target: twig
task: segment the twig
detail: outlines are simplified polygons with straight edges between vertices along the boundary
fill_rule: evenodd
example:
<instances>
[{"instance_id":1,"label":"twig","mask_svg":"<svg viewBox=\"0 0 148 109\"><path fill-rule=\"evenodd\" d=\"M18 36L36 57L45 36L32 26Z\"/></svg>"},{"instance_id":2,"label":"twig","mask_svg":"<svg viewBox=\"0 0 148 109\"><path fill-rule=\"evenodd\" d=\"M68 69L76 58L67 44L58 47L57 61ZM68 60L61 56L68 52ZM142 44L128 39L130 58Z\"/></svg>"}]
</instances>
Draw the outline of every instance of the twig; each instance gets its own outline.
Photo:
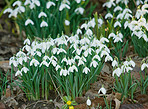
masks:
<instances>
[{"instance_id":1,"label":"twig","mask_svg":"<svg viewBox=\"0 0 148 109\"><path fill-rule=\"evenodd\" d=\"M58 89L55 84L52 78L50 73L48 72L53 84L57 92L61 98L62 100L62 97L58 90Z\"/></svg>"}]
</instances>

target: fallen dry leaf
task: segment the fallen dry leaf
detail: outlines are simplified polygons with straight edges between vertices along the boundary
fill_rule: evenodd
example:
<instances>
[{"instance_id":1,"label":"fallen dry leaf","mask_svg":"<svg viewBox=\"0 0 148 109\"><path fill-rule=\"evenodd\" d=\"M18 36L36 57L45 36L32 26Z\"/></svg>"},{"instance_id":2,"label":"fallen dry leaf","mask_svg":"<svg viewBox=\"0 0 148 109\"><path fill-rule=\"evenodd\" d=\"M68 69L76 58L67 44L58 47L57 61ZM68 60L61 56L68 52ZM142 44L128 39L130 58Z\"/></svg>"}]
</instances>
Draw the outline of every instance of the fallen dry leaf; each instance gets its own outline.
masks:
<instances>
[{"instance_id":1,"label":"fallen dry leaf","mask_svg":"<svg viewBox=\"0 0 148 109\"><path fill-rule=\"evenodd\" d=\"M114 99L115 103L115 109L119 109L120 107L121 101L120 101L116 98Z\"/></svg>"}]
</instances>

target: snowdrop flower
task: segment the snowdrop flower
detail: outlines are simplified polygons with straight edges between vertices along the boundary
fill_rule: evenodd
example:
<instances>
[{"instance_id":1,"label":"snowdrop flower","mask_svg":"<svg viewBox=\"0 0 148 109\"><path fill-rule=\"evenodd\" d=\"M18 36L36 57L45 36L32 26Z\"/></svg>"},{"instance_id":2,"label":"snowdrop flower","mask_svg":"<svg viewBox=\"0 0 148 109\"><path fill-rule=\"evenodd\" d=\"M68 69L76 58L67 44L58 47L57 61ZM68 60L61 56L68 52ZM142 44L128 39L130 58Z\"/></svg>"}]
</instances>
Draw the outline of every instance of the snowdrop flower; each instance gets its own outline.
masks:
<instances>
[{"instance_id":1,"label":"snowdrop flower","mask_svg":"<svg viewBox=\"0 0 148 109\"><path fill-rule=\"evenodd\" d=\"M24 42L24 44L26 44L30 45L30 40L27 38Z\"/></svg>"},{"instance_id":2,"label":"snowdrop flower","mask_svg":"<svg viewBox=\"0 0 148 109\"><path fill-rule=\"evenodd\" d=\"M43 60L40 65L39 67L42 67L40 66L45 65L47 67L49 67L49 63L48 63L44 60Z\"/></svg>"},{"instance_id":3,"label":"snowdrop flower","mask_svg":"<svg viewBox=\"0 0 148 109\"><path fill-rule=\"evenodd\" d=\"M35 59L32 59L30 63L30 66L34 65L36 68L38 64L39 66L39 62Z\"/></svg>"},{"instance_id":4,"label":"snowdrop flower","mask_svg":"<svg viewBox=\"0 0 148 109\"><path fill-rule=\"evenodd\" d=\"M131 59L128 63L130 66L135 67L135 62L132 60Z\"/></svg>"},{"instance_id":5,"label":"snowdrop flower","mask_svg":"<svg viewBox=\"0 0 148 109\"><path fill-rule=\"evenodd\" d=\"M74 0L78 3L80 3L82 1L80 0Z\"/></svg>"},{"instance_id":6,"label":"snowdrop flower","mask_svg":"<svg viewBox=\"0 0 148 109\"><path fill-rule=\"evenodd\" d=\"M122 42L123 35L120 33L118 33L114 38L114 43L119 42L119 41Z\"/></svg>"},{"instance_id":7,"label":"snowdrop flower","mask_svg":"<svg viewBox=\"0 0 148 109\"><path fill-rule=\"evenodd\" d=\"M109 55L107 51L103 50L101 53L101 58L106 55L106 56Z\"/></svg>"},{"instance_id":8,"label":"snowdrop flower","mask_svg":"<svg viewBox=\"0 0 148 109\"><path fill-rule=\"evenodd\" d=\"M115 6L114 0L109 0L109 2L104 3L103 6L104 8L106 6L108 8L112 8L110 7Z\"/></svg>"},{"instance_id":9,"label":"snowdrop flower","mask_svg":"<svg viewBox=\"0 0 148 109\"><path fill-rule=\"evenodd\" d=\"M18 66L18 62L16 58L15 57L11 57L9 60L9 65L13 64L14 67L17 67Z\"/></svg>"},{"instance_id":10,"label":"snowdrop flower","mask_svg":"<svg viewBox=\"0 0 148 109\"><path fill-rule=\"evenodd\" d=\"M116 21L114 25L114 28L118 27L117 26L121 27L121 23L118 21Z\"/></svg>"},{"instance_id":11,"label":"snowdrop flower","mask_svg":"<svg viewBox=\"0 0 148 109\"><path fill-rule=\"evenodd\" d=\"M70 22L67 20L65 20L65 25L68 26L70 25Z\"/></svg>"},{"instance_id":12,"label":"snowdrop flower","mask_svg":"<svg viewBox=\"0 0 148 109\"><path fill-rule=\"evenodd\" d=\"M27 67L23 67L21 70L21 72L27 73L29 70Z\"/></svg>"},{"instance_id":13,"label":"snowdrop flower","mask_svg":"<svg viewBox=\"0 0 148 109\"><path fill-rule=\"evenodd\" d=\"M48 27L48 26L47 22L43 21L42 21L40 25L40 27Z\"/></svg>"},{"instance_id":14,"label":"snowdrop flower","mask_svg":"<svg viewBox=\"0 0 148 109\"><path fill-rule=\"evenodd\" d=\"M97 54L92 58L93 60L96 59L99 61L101 61L101 59Z\"/></svg>"},{"instance_id":15,"label":"snowdrop flower","mask_svg":"<svg viewBox=\"0 0 148 109\"><path fill-rule=\"evenodd\" d=\"M27 19L25 23L25 26L30 25L28 24L34 25L34 23L31 19Z\"/></svg>"},{"instance_id":16,"label":"snowdrop flower","mask_svg":"<svg viewBox=\"0 0 148 109\"><path fill-rule=\"evenodd\" d=\"M105 58L105 62L109 61L113 61L113 58L109 55L108 54Z\"/></svg>"},{"instance_id":17,"label":"snowdrop flower","mask_svg":"<svg viewBox=\"0 0 148 109\"><path fill-rule=\"evenodd\" d=\"M55 3L51 1L50 1L48 2L47 2L46 7L48 10L51 6L55 6Z\"/></svg>"},{"instance_id":18,"label":"snowdrop flower","mask_svg":"<svg viewBox=\"0 0 148 109\"><path fill-rule=\"evenodd\" d=\"M86 31L88 27L89 26L85 23L84 23L81 25L81 29L85 28Z\"/></svg>"},{"instance_id":19,"label":"snowdrop flower","mask_svg":"<svg viewBox=\"0 0 148 109\"><path fill-rule=\"evenodd\" d=\"M15 74L15 76L21 75L22 77L22 73L19 69Z\"/></svg>"},{"instance_id":20,"label":"snowdrop flower","mask_svg":"<svg viewBox=\"0 0 148 109\"><path fill-rule=\"evenodd\" d=\"M40 6L40 4L39 0L32 0L32 3L38 5L36 6Z\"/></svg>"},{"instance_id":21,"label":"snowdrop flower","mask_svg":"<svg viewBox=\"0 0 148 109\"><path fill-rule=\"evenodd\" d=\"M122 8L119 6L117 6L114 8L114 12L121 11L122 11Z\"/></svg>"},{"instance_id":22,"label":"snowdrop flower","mask_svg":"<svg viewBox=\"0 0 148 109\"><path fill-rule=\"evenodd\" d=\"M87 106L91 106L91 100L88 98L86 102Z\"/></svg>"},{"instance_id":23,"label":"snowdrop flower","mask_svg":"<svg viewBox=\"0 0 148 109\"><path fill-rule=\"evenodd\" d=\"M74 72L74 69L77 73L78 71L78 70L76 66L74 65L70 67L69 66L68 72Z\"/></svg>"},{"instance_id":24,"label":"snowdrop flower","mask_svg":"<svg viewBox=\"0 0 148 109\"><path fill-rule=\"evenodd\" d=\"M82 59L79 59L78 66L83 65L84 65L84 63Z\"/></svg>"},{"instance_id":25,"label":"snowdrop flower","mask_svg":"<svg viewBox=\"0 0 148 109\"><path fill-rule=\"evenodd\" d=\"M76 9L75 9L74 13L75 11L78 15L79 14L83 15L84 11L84 8L80 7Z\"/></svg>"},{"instance_id":26,"label":"snowdrop flower","mask_svg":"<svg viewBox=\"0 0 148 109\"><path fill-rule=\"evenodd\" d=\"M57 54L64 53L66 54L67 53L63 48L59 48L61 49L58 49Z\"/></svg>"},{"instance_id":27,"label":"snowdrop flower","mask_svg":"<svg viewBox=\"0 0 148 109\"><path fill-rule=\"evenodd\" d=\"M127 28L129 24L127 20L124 24L124 29L126 29Z\"/></svg>"},{"instance_id":28,"label":"snowdrop flower","mask_svg":"<svg viewBox=\"0 0 148 109\"><path fill-rule=\"evenodd\" d=\"M103 37L100 39L100 43L102 43L102 44L106 42L110 42L109 41L107 38Z\"/></svg>"},{"instance_id":29,"label":"snowdrop flower","mask_svg":"<svg viewBox=\"0 0 148 109\"><path fill-rule=\"evenodd\" d=\"M47 17L47 14L43 12L40 12L38 16L38 18L40 18L44 16L45 17Z\"/></svg>"},{"instance_id":30,"label":"snowdrop flower","mask_svg":"<svg viewBox=\"0 0 148 109\"><path fill-rule=\"evenodd\" d=\"M110 13L108 13L105 15L105 19L112 18L113 18L113 15Z\"/></svg>"},{"instance_id":31,"label":"snowdrop flower","mask_svg":"<svg viewBox=\"0 0 148 109\"><path fill-rule=\"evenodd\" d=\"M56 71L58 71L61 67L58 65L56 67Z\"/></svg>"},{"instance_id":32,"label":"snowdrop flower","mask_svg":"<svg viewBox=\"0 0 148 109\"><path fill-rule=\"evenodd\" d=\"M18 1L14 2L12 6L13 6L13 7L17 5L17 6L21 6L22 2L21 1Z\"/></svg>"},{"instance_id":33,"label":"snowdrop flower","mask_svg":"<svg viewBox=\"0 0 148 109\"><path fill-rule=\"evenodd\" d=\"M61 68L60 75L60 76L64 75L62 76L66 76L70 73L65 69L66 70L62 69Z\"/></svg>"},{"instance_id":34,"label":"snowdrop flower","mask_svg":"<svg viewBox=\"0 0 148 109\"><path fill-rule=\"evenodd\" d=\"M8 9L4 10L3 14L4 12L4 14L8 12L8 13L12 13L14 11L10 8L6 8Z\"/></svg>"},{"instance_id":35,"label":"snowdrop flower","mask_svg":"<svg viewBox=\"0 0 148 109\"><path fill-rule=\"evenodd\" d=\"M116 18L119 19L123 19L124 14L123 13L119 13L121 14L118 14Z\"/></svg>"},{"instance_id":36,"label":"snowdrop flower","mask_svg":"<svg viewBox=\"0 0 148 109\"><path fill-rule=\"evenodd\" d=\"M30 0L29 0L25 0L24 4L25 6L32 3L31 2Z\"/></svg>"},{"instance_id":37,"label":"snowdrop flower","mask_svg":"<svg viewBox=\"0 0 148 109\"><path fill-rule=\"evenodd\" d=\"M103 87L99 89L98 94L100 94L102 92L105 96L106 92L106 89L102 86Z\"/></svg>"},{"instance_id":38,"label":"snowdrop flower","mask_svg":"<svg viewBox=\"0 0 148 109\"><path fill-rule=\"evenodd\" d=\"M141 71L142 71L146 68L148 68L148 63L146 64L147 63L143 63L141 66Z\"/></svg>"},{"instance_id":39,"label":"snowdrop flower","mask_svg":"<svg viewBox=\"0 0 148 109\"><path fill-rule=\"evenodd\" d=\"M113 67L118 66L118 63L115 59L112 63L112 65Z\"/></svg>"},{"instance_id":40,"label":"snowdrop flower","mask_svg":"<svg viewBox=\"0 0 148 109\"><path fill-rule=\"evenodd\" d=\"M92 36L93 34L93 33L91 29L87 29L86 33L85 34L89 35L87 36Z\"/></svg>"},{"instance_id":41,"label":"snowdrop flower","mask_svg":"<svg viewBox=\"0 0 148 109\"><path fill-rule=\"evenodd\" d=\"M127 19L128 21L128 19L133 17L131 14L127 13L126 13L124 17L124 19Z\"/></svg>"},{"instance_id":42,"label":"snowdrop flower","mask_svg":"<svg viewBox=\"0 0 148 109\"><path fill-rule=\"evenodd\" d=\"M95 21L94 17L93 19L88 22L88 27L90 27L94 28L96 24Z\"/></svg>"},{"instance_id":43,"label":"snowdrop flower","mask_svg":"<svg viewBox=\"0 0 148 109\"><path fill-rule=\"evenodd\" d=\"M76 31L77 35L82 34L82 31L79 29L77 29L77 33Z\"/></svg>"},{"instance_id":44,"label":"snowdrop flower","mask_svg":"<svg viewBox=\"0 0 148 109\"><path fill-rule=\"evenodd\" d=\"M19 8L17 8L13 10L12 11L9 15L8 17L11 18L11 17L15 17L16 18L19 11Z\"/></svg>"},{"instance_id":45,"label":"snowdrop flower","mask_svg":"<svg viewBox=\"0 0 148 109\"><path fill-rule=\"evenodd\" d=\"M83 68L83 73L87 74L89 71L90 73L90 69L89 68L85 66L84 70Z\"/></svg>"},{"instance_id":46,"label":"snowdrop flower","mask_svg":"<svg viewBox=\"0 0 148 109\"><path fill-rule=\"evenodd\" d=\"M113 76L116 74L119 78L122 73L122 70L119 68L118 68L114 70L112 76Z\"/></svg>"},{"instance_id":47,"label":"snowdrop flower","mask_svg":"<svg viewBox=\"0 0 148 109\"><path fill-rule=\"evenodd\" d=\"M94 60L90 63L90 67L94 66L92 67L96 68L98 64L95 60Z\"/></svg>"},{"instance_id":48,"label":"snowdrop flower","mask_svg":"<svg viewBox=\"0 0 148 109\"><path fill-rule=\"evenodd\" d=\"M61 4L59 8L59 11L61 11L65 8L70 9L70 6L66 4L62 3Z\"/></svg>"}]
</instances>

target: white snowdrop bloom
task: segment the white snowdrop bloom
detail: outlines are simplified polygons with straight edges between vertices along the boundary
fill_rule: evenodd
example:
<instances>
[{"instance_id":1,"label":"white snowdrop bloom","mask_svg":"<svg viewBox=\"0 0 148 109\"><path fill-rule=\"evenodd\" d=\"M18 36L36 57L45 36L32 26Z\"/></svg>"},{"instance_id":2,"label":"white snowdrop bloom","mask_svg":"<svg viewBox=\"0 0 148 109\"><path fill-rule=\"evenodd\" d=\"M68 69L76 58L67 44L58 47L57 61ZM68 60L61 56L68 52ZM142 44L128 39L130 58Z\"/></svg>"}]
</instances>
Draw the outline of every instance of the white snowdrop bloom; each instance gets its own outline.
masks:
<instances>
[{"instance_id":1,"label":"white snowdrop bloom","mask_svg":"<svg viewBox=\"0 0 148 109\"><path fill-rule=\"evenodd\" d=\"M91 106L91 100L88 98L86 102L87 106Z\"/></svg>"},{"instance_id":2,"label":"white snowdrop bloom","mask_svg":"<svg viewBox=\"0 0 148 109\"><path fill-rule=\"evenodd\" d=\"M88 27L89 26L85 23L84 23L81 25L81 29L85 28L86 31Z\"/></svg>"},{"instance_id":3,"label":"white snowdrop bloom","mask_svg":"<svg viewBox=\"0 0 148 109\"><path fill-rule=\"evenodd\" d=\"M114 70L112 76L113 76L116 74L119 78L122 73L122 70L119 68L118 68Z\"/></svg>"},{"instance_id":4,"label":"white snowdrop bloom","mask_svg":"<svg viewBox=\"0 0 148 109\"><path fill-rule=\"evenodd\" d=\"M81 57L77 55L74 57L74 60L78 59L76 60L81 59Z\"/></svg>"},{"instance_id":5,"label":"white snowdrop bloom","mask_svg":"<svg viewBox=\"0 0 148 109\"><path fill-rule=\"evenodd\" d=\"M115 6L114 0L109 0L109 1L103 4L103 7L107 6L105 7L110 8L112 8L110 7Z\"/></svg>"},{"instance_id":6,"label":"white snowdrop bloom","mask_svg":"<svg viewBox=\"0 0 148 109\"><path fill-rule=\"evenodd\" d=\"M135 62L132 60L131 59L128 63L130 66L135 67Z\"/></svg>"},{"instance_id":7,"label":"white snowdrop bloom","mask_svg":"<svg viewBox=\"0 0 148 109\"><path fill-rule=\"evenodd\" d=\"M126 13L124 17L124 19L128 19L127 20L133 17L131 14L127 13Z\"/></svg>"},{"instance_id":8,"label":"white snowdrop bloom","mask_svg":"<svg viewBox=\"0 0 148 109\"><path fill-rule=\"evenodd\" d=\"M109 55L108 54L105 58L105 62L109 61L113 61L113 58Z\"/></svg>"},{"instance_id":9,"label":"white snowdrop bloom","mask_svg":"<svg viewBox=\"0 0 148 109\"><path fill-rule=\"evenodd\" d=\"M57 62L55 60L51 60L49 64L51 63L55 68L57 64Z\"/></svg>"},{"instance_id":10,"label":"white snowdrop bloom","mask_svg":"<svg viewBox=\"0 0 148 109\"><path fill-rule=\"evenodd\" d=\"M128 13L132 14L132 12L129 8L125 8L123 11L124 16L127 12Z\"/></svg>"},{"instance_id":11,"label":"white snowdrop bloom","mask_svg":"<svg viewBox=\"0 0 148 109\"><path fill-rule=\"evenodd\" d=\"M35 4L31 2L29 6L31 10L35 8Z\"/></svg>"},{"instance_id":12,"label":"white snowdrop bloom","mask_svg":"<svg viewBox=\"0 0 148 109\"><path fill-rule=\"evenodd\" d=\"M96 54L92 59L92 60L97 59L99 61L101 61L101 57L100 59L99 55Z\"/></svg>"},{"instance_id":13,"label":"white snowdrop bloom","mask_svg":"<svg viewBox=\"0 0 148 109\"><path fill-rule=\"evenodd\" d=\"M121 14L118 14L116 18L119 19L123 19L124 14L123 13L119 13Z\"/></svg>"},{"instance_id":14,"label":"white snowdrop bloom","mask_svg":"<svg viewBox=\"0 0 148 109\"><path fill-rule=\"evenodd\" d=\"M106 92L106 90L103 86L99 89L98 94L103 93L105 96Z\"/></svg>"},{"instance_id":15,"label":"white snowdrop bloom","mask_svg":"<svg viewBox=\"0 0 148 109\"><path fill-rule=\"evenodd\" d=\"M47 14L44 12L40 12L38 16L38 18L45 17L47 17Z\"/></svg>"},{"instance_id":16,"label":"white snowdrop bloom","mask_svg":"<svg viewBox=\"0 0 148 109\"><path fill-rule=\"evenodd\" d=\"M12 13L13 10L10 8L6 8L8 9L5 9L3 13L5 14L6 13Z\"/></svg>"},{"instance_id":17,"label":"white snowdrop bloom","mask_svg":"<svg viewBox=\"0 0 148 109\"><path fill-rule=\"evenodd\" d=\"M121 23L118 21L117 20L114 24L114 28L118 27L117 26L121 27Z\"/></svg>"},{"instance_id":18,"label":"white snowdrop bloom","mask_svg":"<svg viewBox=\"0 0 148 109\"><path fill-rule=\"evenodd\" d=\"M137 7L138 6L141 4L143 4L143 1L139 0L137 0L136 3Z\"/></svg>"},{"instance_id":19,"label":"white snowdrop bloom","mask_svg":"<svg viewBox=\"0 0 148 109\"><path fill-rule=\"evenodd\" d=\"M68 72L74 72L74 69L77 73L78 71L78 70L76 66L74 65L72 66L70 66L68 70Z\"/></svg>"},{"instance_id":20,"label":"white snowdrop bloom","mask_svg":"<svg viewBox=\"0 0 148 109\"><path fill-rule=\"evenodd\" d=\"M114 8L114 12L121 11L122 11L122 8L119 6L117 6Z\"/></svg>"},{"instance_id":21,"label":"white snowdrop bloom","mask_svg":"<svg viewBox=\"0 0 148 109\"><path fill-rule=\"evenodd\" d=\"M89 71L90 73L90 69L89 68L85 66L84 70L83 68L83 73L87 74Z\"/></svg>"},{"instance_id":22,"label":"white snowdrop bloom","mask_svg":"<svg viewBox=\"0 0 148 109\"><path fill-rule=\"evenodd\" d=\"M70 25L70 21L66 20L65 21L65 25L68 26Z\"/></svg>"},{"instance_id":23,"label":"white snowdrop bloom","mask_svg":"<svg viewBox=\"0 0 148 109\"><path fill-rule=\"evenodd\" d=\"M66 54L67 53L63 48L59 48L61 49L58 49L57 54L64 53Z\"/></svg>"},{"instance_id":24,"label":"white snowdrop bloom","mask_svg":"<svg viewBox=\"0 0 148 109\"><path fill-rule=\"evenodd\" d=\"M34 23L31 19L27 19L25 22L25 26L30 25L28 24L34 25Z\"/></svg>"},{"instance_id":25,"label":"white snowdrop bloom","mask_svg":"<svg viewBox=\"0 0 148 109\"><path fill-rule=\"evenodd\" d=\"M65 8L70 9L70 6L64 3L61 3L60 8L59 6L59 11L61 11Z\"/></svg>"},{"instance_id":26,"label":"white snowdrop bloom","mask_svg":"<svg viewBox=\"0 0 148 109\"><path fill-rule=\"evenodd\" d=\"M16 18L19 11L19 8L17 8L13 10L12 11L9 15L8 17L11 18L11 17L15 17Z\"/></svg>"},{"instance_id":27,"label":"white snowdrop bloom","mask_svg":"<svg viewBox=\"0 0 148 109\"><path fill-rule=\"evenodd\" d=\"M29 70L27 67L23 67L21 70L21 72L27 73Z\"/></svg>"},{"instance_id":28,"label":"white snowdrop bloom","mask_svg":"<svg viewBox=\"0 0 148 109\"><path fill-rule=\"evenodd\" d=\"M68 59L67 61L67 65L71 65L70 66L75 63L74 59Z\"/></svg>"},{"instance_id":29,"label":"white snowdrop bloom","mask_svg":"<svg viewBox=\"0 0 148 109\"><path fill-rule=\"evenodd\" d=\"M76 8L74 12L78 14L79 14L83 15L84 11L84 8L80 7L78 8Z\"/></svg>"},{"instance_id":30,"label":"white snowdrop bloom","mask_svg":"<svg viewBox=\"0 0 148 109\"><path fill-rule=\"evenodd\" d=\"M104 44L105 42L109 42L109 40L107 38L103 37L100 39L100 43Z\"/></svg>"},{"instance_id":31,"label":"white snowdrop bloom","mask_svg":"<svg viewBox=\"0 0 148 109\"><path fill-rule=\"evenodd\" d=\"M34 65L36 68L38 64L39 66L39 62L35 59L32 59L30 63L30 66Z\"/></svg>"},{"instance_id":32,"label":"white snowdrop bloom","mask_svg":"<svg viewBox=\"0 0 148 109\"><path fill-rule=\"evenodd\" d=\"M60 68L61 68L58 64L55 69L56 69L57 72Z\"/></svg>"},{"instance_id":33,"label":"white snowdrop bloom","mask_svg":"<svg viewBox=\"0 0 148 109\"><path fill-rule=\"evenodd\" d=\"M40 53L42 52L37 51L35 51L35 55L36 53L40 58L42 54Z\"/></svg>"},{"instance_id":34,"label":"white snowdrop bloom","mask_svg":"<svg viewBox=\"0 0 148 109\"><path fill-rule=\"evenodd\" d=\"M17 5L17 6L21 6L22 2L21 1L18 1L14 2L12 6L13 6L13 7Z\"/></svg>"},{"instance_id":35,"label":"white snowdrop bloom","mask_svg":"<svg viewBox=\"0 0 148 109\"><path fill-rule=\"evenodd\" d=\"M127 28L129 24L127 20L124 24L124 29L126 29Z\"/></svg>"},{"instance_id":36,"label":"white snowdrop bloom","mask_svg":"<svg viewBox=\"0 0 148 109\"><path fill-rule=\"evenodd\" d=\"M92 67L96 68L98 64L95 60L92 60L91 64L90 62L90 67L94 66Z\"/></svg>"},{"instance_id":37,"label":"white snowdrop bloom","mask_svg":"<svg viewBox=\"0 0 148 109\"><path fill-rule=\"evenodd\" d=\"M87 29L86 33L85 34L89 35L87 36L92 36L93 34L93 33L91 29Z\"/></svg>"},{"instance_id":38,"label":"white snowdrop bloom","mask_svg":"<svg viewBox=\"0 0 148 109\"><path fill-rule=\"evenodd\" d=\"M14 67L17 67L18 66L18 62L16 58L17 57L11 57L9 60L9 65L13 64Z\"/></svg>"},{"instance_id":39,"label":"white snowdrop bloom","mask_svg":"<svg viewBox=\"0 0 148 109\"><path fill-rule=\"evenodd\" d=\"M32 3L31 2L30 0L29 0L25 0L24 4L25 6Z\"/></svg>"},{"instance_id":40,"label":"white snowdrop bloom","mask_svg":"<svg viewBox=\"0 0 148 109\"><path fill-rule=\"evenodd\" d=\"M51 6L55 6L55 3L51 1L50 1L48 2L47 2L46 7L48 10Z\"/></svg>"},{"instance_id":41,"label":"white snowdrop bloom","mask_svg":"<svg viewBox=\"0 0 148 109\"><path fill-rule=\"evenodd\" d=\"M113 18L113 15L110 13L108 13L105 15L105 19L112 18Z\"/></svg>"},{"instance_id":42,"label":"white snowdrop bloom","mask_svg":"<svg viewBox=\"0 0 148 109\"><path fill-rule=\"evenodd\" d=\"M26 44L30 45L30 40L27 38L24 42L24 44Z\"/></svg>"},{"instance_id":43,"label":"white snowdrop bloom","mask_svg":"<svg viewBox=\"0 0 148 109\"><path fill-rule=\"evenodd\" d=\"M62 69L61 68L60 75L60 76L64 75L62 76L66 76L70 73L65 69L66 70Z\"/></svg>"},{"instance_id":44,"label":"white snowdrop bloom","mask_svg":"<svg viewBox=\"0 0 148 109\"><path fill-rule=\"evenodd\" d=\"M103 50L101 53L101 58L106 55L106 56L109 55L107 51Z\"/></svg>"},{"instance_id":45,"label":"white snowdrop bloom","mask_svg":"<svg viewBox=\"0 0 148 109\"><path fill-rule=\"evenodd\" d=\"M15 74L15 76L21 75L22 77L22 73L19 69Z\"/></svg>"},{"instance_id":46,"label":"white snowdrop bloom","mask_svg":"<svg viewBox=\"0 0 148 109\"><path fill-rule=\"evenodd\" d=\"M79 29L77 29L77 33L76 31L77 35L82 34L82 31Z\"/></svg>"},{"instance_id":47,"label":"white snowdrop bloom","mask_svg":"<svg viewBox=\"0 0 148 109\"><path fill-rule=\"evenodd\" d=\"M48 27L48 26L47 22L43 21L42 21L40 25L40 27Z\"/></svg>"},{"instance_id":48,"label":"white snowdrop bloom","mask_svg":"<svg viewBox=\"0 0 148 109\"><path fill-rule=\"evenodd\" d=\"M46 55L43 57L43 60L47 61L45 60L50 60L50 58Z\"/></svg>"},{"instance_id":49,"label":"white snowdrop bloom","mask_svg":"<svg viewBox=\"0 0 148 109\"><path fill-rule=\"evenodd\" d=\"M142 10L146 10L148 8L148 4L144 4L143 6L142 4Z\"/></svg>"},{"instance_id":50,"label":"white snowdrop bloom","mask_svg":"<svg viewBox=\"0 0 148 109\"><path fill-rule=\"evenodd\" d=\"M80 0L74 0L78 3L80 3L82 1Z\"/></svg>"},{"instance_id":51,"label":"white snowdrop bloom","mask_svg":"<svg viewBox=\"0 0 148 109\"><path fill-rule=\"evenodd\" d=\"M143 63L141 66L141 71L142 71L146 68L148 68L148 63L146 64L147 63Z\"/></svg>"},{"instance_id":52,"label":"white snowdrop bloom","mask_svg":"<svg viewBox=\"0 0 148 109\"><path fill-rule=\"evenodd\" d=\"M40 1L38 0L32 0L33 4L37 4L35 5L40 6Z\"/></svg>"},{"instance_id":53,"label":"white snowdrop bloom","mask_svg":"<svg viewBox=\"0 0 148 109\"><path fill-rule=\"evenodd\" d=\"M94 28L96 24L95 21L94 17L93 19L88 22L88 27L90 27Z\"/></svg>"},{"instance_id":54,"label":"white snowdrop bloom","mask_svg":"<svg viewBox=\"0 0 148 109\"><path fill-rule=\"evenodd\" d=\"M52 55L49 60L52 61L53 60L57 61L58 59L54 56Z\"/></svg>"},{"instance_id":55,"label":"white snowdrop bloom","mask_svg":"<svg viewBox=\"0 0 148 109\"><path fill-rule=\"evenodd\" d=\"M91 43L90 42L90 40L86 37L84 37L84 38L80 40L80 44L82 45Z\"/></svg>"},{"instance_id":56,"label":"white snowdrop bloom","mask_svg":"<svg viewBox=\"0 0 148 109\"><path fill-rule=\"evenodd\" d=\"M113 67L118 66L118 63L115 59L112 63L112 65Z\"/></svg>"},{"instance_id":57,"label":"white snowdrop bloom","mask_svg":"<svg viewBox=\"0 0 148 109\"><path fill-rule=\"evenodd\" d=\"M47 67L49 67L49 63L46 62L46 60L43 60L40 65L39 67L42 67L40 66L45 65Z\"/></svg>"},{"instance_id":58,"label":"white snowdrop bloom","mask_svg":"<svg viewBox=\"0 0 148 109\"><path fill-rule=\"evenodd\" d=\"M83 65L84 65L84 63L82 59L79 59L78 66Z\"/></svg>"},{"instance_id":59,"label":"white snowdrop bloom","mask_svg":"<svg viewBox=\"0 0 148 109\"><path fill-rule=\"evenodd\" d=\"M66 57L64 57L61 62L61 63L65 62L68 63L68 61Z\"/></svg>"}]
</instances>

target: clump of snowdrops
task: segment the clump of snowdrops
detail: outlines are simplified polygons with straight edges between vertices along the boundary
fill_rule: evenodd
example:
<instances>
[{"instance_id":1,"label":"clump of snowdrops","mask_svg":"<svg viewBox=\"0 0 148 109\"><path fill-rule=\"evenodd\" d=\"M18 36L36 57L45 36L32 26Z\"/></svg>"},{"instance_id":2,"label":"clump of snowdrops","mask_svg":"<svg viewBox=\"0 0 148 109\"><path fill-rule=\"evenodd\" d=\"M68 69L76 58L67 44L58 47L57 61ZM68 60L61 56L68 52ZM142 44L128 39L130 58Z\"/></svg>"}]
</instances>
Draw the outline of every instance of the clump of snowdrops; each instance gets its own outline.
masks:
<instances>
[{"instance_id":1,"label":"clump of snowdrops","mask_svg":"<svg viewBox=\"0 0 148 109\"><path fill-rule=\"evenodd\" d=\"M4 13L10 13L9 16L9 17L13 17L19 26L20 30L20 32L25 31L26 35L27 36L28 36L32 39L34 39L34 37L38 37L42 39L45 38L49 37L50 34L52 38L57 38L55 37L59 34L62 35L62 31L63 32L68 35L70 35L71 32L75 32L75 31L82 20L87 19L91 16L93 9L94 11L95 6L91 5L89 9L85 9L85 8L89 2L89 0L53 0L48 1L46 0L27 0L23 1L19 0L21 1L16 1L12 4L12 8L9 8L4 11ZM85 14L88 13L90 14Z\"/></svg>"},{"instance_id":2,"label":"clump of snowdrops","mask_svg":"<svg viewBox=\"0 0 148 109\"><path fill-rule=\"evenodd\" d=\"M147 48L147 40L148 38L146 34L147 34L147 25L145 17L146 19L147 15L146 17L147 9L147 0L143 1L139 0L132 2L134 1L130 1L131 2L138 7L138 8L134 17L134 12L128 6L129 5L130 5L129 0L124 0L126 1L120 0L115 0L117 1L111 0L110 0L103 4L104 7L107 7L107 12L108 12L105 16L106 21L107 19L107 26L105 27L107 32L106 32L109 39L111 38L110 43L111 41L110 47L114 47L113 48L111 51L111 53L118 57L118 59L121 63L121 59L125 56L129 44L133 44L135 50L139 55L140 56L144 57L148 55ZM140 19L139 20L139 21L136 20ZM141 10L140 8L141 6ZM144 16L145 18L143 18ZM142 23L143 21L143 25Z\"/></svg>"},{"instance_id":3,"label":"clump of snowdrops","mask_svg":"<svg viewBox=\"0 0 148 109\"><path fill-rule=\"evenodd\" d=\"M114 68L112 75L113 76L115 77L115 81L114 85L115 91L120 92L118 93L122 93L122 98L132 97L130 98L133 99L133 95L137 87L137 83L134 81L134 77L131 74L131 72L135 66L135 62L132 60L128 58L127 59L127 60L123 62L120 64L119 65L118 58L115 58L113 62L112 61L113 70Z\"/></svg>"},{"instance_id":4,"label":"clump of snowdrops","mask_svg":"<svg viewBox=\"0 0 148 109\"><path fill-rule=\"evenodd\" d=\"M106 45L104 44L110 41L108 39L103 37L99 40L92 34L90 34L90 30L84 34L83 35L81 29L78 29L76 34L74 35L68 36L63 34L63 35L59 37L59 36L55 39L49 38L45 40L39 41L41 40L36 40L31 43L29 39L26 39L24 42L25 46L14 56L10 59L10 65L14 65L13 66L18 68L18 70L15 74L22 82L18 83L18 84L26 94L29 99L37 99L44 98L48 99L49 91L51 89L54 87L59 90L58 91L62 95L66 94L67 96L71 96L73 100L76 96L82 96L82 92L89 89L90 85L90 83L92 83L97 79L96 74L97 76L100 72L103 66L104 62L108 61L113 60L111 56L110 55L110 51Z\"/></svg>"}]
</instances>

